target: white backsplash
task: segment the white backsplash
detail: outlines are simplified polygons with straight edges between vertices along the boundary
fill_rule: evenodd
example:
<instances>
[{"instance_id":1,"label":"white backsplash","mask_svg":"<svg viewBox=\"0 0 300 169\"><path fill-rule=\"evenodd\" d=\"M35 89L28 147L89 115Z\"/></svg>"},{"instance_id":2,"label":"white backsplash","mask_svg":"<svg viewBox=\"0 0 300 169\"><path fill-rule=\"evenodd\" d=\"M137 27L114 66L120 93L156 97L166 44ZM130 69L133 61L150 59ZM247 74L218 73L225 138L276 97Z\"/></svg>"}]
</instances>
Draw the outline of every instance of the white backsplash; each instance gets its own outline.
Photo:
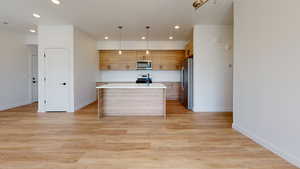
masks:
<instances>
[{"instance_id":1,"label":"white backsplash","mask_svg":"<svg viewBox=\"0 0 300 169\"><path fill-rule=\"evenodd\" d=\"M97 76L96 78L97 82L135 82L138 76L142 74L146 74L149 73L153 76L152 77L153 82L180 82L180 71L99 71L97 72Z\"/></svg>"}]
</instances>

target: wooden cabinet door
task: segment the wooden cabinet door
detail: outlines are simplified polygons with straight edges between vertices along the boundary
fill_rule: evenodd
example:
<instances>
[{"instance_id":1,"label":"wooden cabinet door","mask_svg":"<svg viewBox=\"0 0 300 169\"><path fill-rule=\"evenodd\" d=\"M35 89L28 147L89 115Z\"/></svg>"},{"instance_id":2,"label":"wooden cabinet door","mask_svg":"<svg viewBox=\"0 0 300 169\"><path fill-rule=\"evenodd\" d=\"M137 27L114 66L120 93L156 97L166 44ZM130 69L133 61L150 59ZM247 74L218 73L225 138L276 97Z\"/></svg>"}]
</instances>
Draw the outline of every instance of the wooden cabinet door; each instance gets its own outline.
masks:
<instances>
[{"instance_id":1,"label":"wooden cabinet door","mask_svg":"<svg viewBox=\"0 0 300 169\"><path fill-rule=\"evenodd\" d=\"M182 64L185 58L185 51L183 50L163 50L159 51L151 51L149 55L146 55L146 51L123 51L122 55L118 55L118 51L101 51L99 52L100 58L100 69L103 70L136 70L136 62L139 60L151 60L152 62L153 70L180 70L182 66Z\"/></svg>"},{"instance_id":2,"label":"wooden cabinet door","mask_svg":"<svg viewBox=\"0 0 300 169\"><path fill-rule=\"evenodd\" d=\"M118 51L100 51L100 70L135 70L136 68L135 63L136 65L136 51L123 51L122 55L120 55L119 56Z\"/></svg>"},{"instance_id":3,"label":"wooden cabinet door","mask_svg":"<svg viewBox=\"0 0 300 169\"><path fill-rule=\"evenodd\" d=\"M125 51L124 50L123 55L120 55L122 59L121 59L119 63L121 63L121 65L120 65L122 70L136 70L136 62L137 52L135 51Z\"/></svg>"},{"instance_id":4,"label":"wooden cabinet door","mask_svg":"<svg viewBox=\"0 0 300 169\"><path fill-rule=\"evenodd\" d=\"M160 55L159 51L153 51L151 52L152 64L153 70L160 70L161 69L160 60L161 55Z\"/></svg>"},{"instance_id":5,"label":"wooden cabinet door","mask_svg":"<svg viewBox=\"0 0 300 169\"><path fill-rule=\"evenodd\" d=\"M190 41L186 46L186 57L188 58L192 56L193 56L193 41Z\"/></svg>"},{"instance_id":6,"label":"wooden cabinet door","mask_svg":"<svg viewBox=\"0 0 300 169\"><path fill-rule=\"evenodd\" d=\"M151 50L149 55L146 54L146 51L137 51L136 54L137 58L136 56L138 62L138 60L152 60L152 52Z\"/></svg>"},{"instance_id":7,"label":"wooden cabinet door","mask_svg":"<svg viewBox=\"0 0 300 169\"><path fill-rule=\"evenodd\" d=\"M134 63L136 62L137 52L138 51L123 51L123 54L118 56L120 56L120 61L123 63Z\"/></svg>"},{"instance_id":8,"label":"wooden cabinet door","mask_svg":"<svg viewBox=\"0 0 300 169\"><path fill-rule=\"evenodd\" d=\"M99 62L100 66L100 70L111 70L112 68L111 64L112 64L116 54L115 51L100 51L99 54L99 58L100 64Z\"/></svg>"},{"instance_id":9,"label":"wooden cabinet door","mask_svg":"<svg viewBox=\"0 0 300 169\"><path fill-rule=\"evenodd\" d=\"M125 70L136 70L136 63L129 63L124 65L125 67L124 66Z\"/></svg>"},{"instance_id":10,"label":"wooden cabinet door","mask_svg":"<svg viewBox=\"0 0 300 169\"><path fill-rule=\"evenodd\" d=\"M137 52L136 59L137 60L144 60L145 54L143 51L137 51L136 54Z\"/></svg>"},{"instance_id":11,"label":"wooden cabinet door","mask_svg":"<svg viewBox=\"0 0 300 169\"><path fill-rule=\"evenodd\" d=\"M155 63L155 68L157 68L157 70L180 70L185 57L185 51L156 51L154 56L152 57L156 57L158 58L156 64Z\"/></svg>"},{"instance_id":12,"label":"wooden cabinet door","mask_svg":"<svg viewBox=\"0 0 300 169\"><path fill-rule=\"evenodd\" d=\"M178 82L163 82L163 84L167 86L167 100L179 100L180 94L180 83Z\"/></svg>"}]
</instances>

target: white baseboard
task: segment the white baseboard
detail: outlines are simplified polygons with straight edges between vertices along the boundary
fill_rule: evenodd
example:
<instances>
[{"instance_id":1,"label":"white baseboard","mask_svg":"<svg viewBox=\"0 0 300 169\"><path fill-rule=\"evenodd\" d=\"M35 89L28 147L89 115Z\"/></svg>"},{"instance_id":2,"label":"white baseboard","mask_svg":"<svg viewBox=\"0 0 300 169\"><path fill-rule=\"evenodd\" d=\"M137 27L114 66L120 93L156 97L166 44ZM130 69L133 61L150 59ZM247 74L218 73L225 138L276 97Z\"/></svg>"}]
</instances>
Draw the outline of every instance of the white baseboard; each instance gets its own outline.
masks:
<instances>
[{"instance_id":1,"label":"white baseboard","mask_svg":"<svg viewBox=\"0 0 300 169\"><path fill-rule=\"evenodd\" d=\"M164 114L150 114L144 113L136 114L132 114L128 113L130 114L120 113L105 113L104 116L108 116L115 117L113 116L121 117L119 116L130 117L164 117Z\"/></svg>"},{"instance_id":2,"label":"white baseboard","mask_svg":"<svg viewBox=\"0 0 300 169\"><path fill-rule=\"evenodd\" d=\"M289 153L283 151L279 148L273 144L260 137L256 135L251 133L251 132L244 128L238 125L234 124L233 123L232 128L236 130L242 134L248 137L252 140L257 143L281 157L289 162L294 165L300 168L300 159L298 159L293 155Z\"/></svg>"},{"instance_id":3,"label":"white baseboard","mask_svg":"<svg viewBox=\"0 0 300 169\"><path fill-rule=\"evenodd\" d=\"M231 106L194 106L193 108L193 112L231 112L233 111L233 107Z\"/></svg>"},{"instance_id":4,"label":"white baseboard","mask_svg":"<svg viewBox=\"0 0 300 169\"><path fill-rule=\"evenodd\" d=\"M14 108L27 105L29 104L33 104L32 103L31 101L27 101L25 102L15 103L7 105L4 105L0 106L0 111L2 111Z\"/></svg>"},{"instance_id":5,"label":"white baseboard","mask_svg":"<svg viewBox=\"0 0 300 169\"><path fill-rule=\"evenodd\" d=\"M81 109L82 108L96 101L96 99L91 99L93 100L89 100L83 103L81 103L81 104L76 106L75 109L72 108L66 112L71 113L77 112L76 111ZM45 109L44 108L40 108L39 107L38 112L42 113L46 113Z\"/></svg>"}]
</instances>

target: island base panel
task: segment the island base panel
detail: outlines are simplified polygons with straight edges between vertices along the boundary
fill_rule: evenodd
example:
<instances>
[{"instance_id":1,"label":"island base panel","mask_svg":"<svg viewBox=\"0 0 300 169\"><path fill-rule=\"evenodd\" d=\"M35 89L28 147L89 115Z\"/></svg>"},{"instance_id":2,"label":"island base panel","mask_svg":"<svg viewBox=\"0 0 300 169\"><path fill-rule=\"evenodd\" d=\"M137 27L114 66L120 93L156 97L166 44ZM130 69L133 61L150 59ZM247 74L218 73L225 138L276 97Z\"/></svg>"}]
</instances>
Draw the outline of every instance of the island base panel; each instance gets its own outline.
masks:
<instances>
[{"instance_id":1,"label":"island base panel","mask_svg":"<svg viewBox=\"0 0 300 169\"><path fill-rule=\"evenodd\" d=\"M165 116L165 89L102 89L102 112L104 116Z\"/></svg>"}]
</instances>

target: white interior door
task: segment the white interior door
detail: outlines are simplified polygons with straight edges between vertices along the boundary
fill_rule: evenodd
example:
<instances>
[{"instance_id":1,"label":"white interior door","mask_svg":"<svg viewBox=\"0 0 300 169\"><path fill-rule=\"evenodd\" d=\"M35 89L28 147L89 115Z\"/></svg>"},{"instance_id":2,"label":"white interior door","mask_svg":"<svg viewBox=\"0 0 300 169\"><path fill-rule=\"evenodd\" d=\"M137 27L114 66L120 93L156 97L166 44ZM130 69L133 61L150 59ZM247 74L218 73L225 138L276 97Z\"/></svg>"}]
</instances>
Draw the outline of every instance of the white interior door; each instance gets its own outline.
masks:
<instances>
[{"instance_id":1,"label":"white interior door","mask_svg":"<svg viewBox=\"0 0 300 169\"><path fill-rule=\"evenodd\" d=\"M32 57L32 100L33 102L37 102L38 100L38 58L37 54L33 54Z\"/></svg>"},{"instance_id":2,"label":"white interior door","mask_svg":"<svg viewBox=\"0 0 300 169\"><path fill-rule=\"evenodd\" d=\"M45 52L45 65L46 71L45 69L46 79L45 83L46 103L46 111L68 111L69 101L69 64L69 58L67 50L63 49L47 49Z\"/></svg>"}]
</instances>

